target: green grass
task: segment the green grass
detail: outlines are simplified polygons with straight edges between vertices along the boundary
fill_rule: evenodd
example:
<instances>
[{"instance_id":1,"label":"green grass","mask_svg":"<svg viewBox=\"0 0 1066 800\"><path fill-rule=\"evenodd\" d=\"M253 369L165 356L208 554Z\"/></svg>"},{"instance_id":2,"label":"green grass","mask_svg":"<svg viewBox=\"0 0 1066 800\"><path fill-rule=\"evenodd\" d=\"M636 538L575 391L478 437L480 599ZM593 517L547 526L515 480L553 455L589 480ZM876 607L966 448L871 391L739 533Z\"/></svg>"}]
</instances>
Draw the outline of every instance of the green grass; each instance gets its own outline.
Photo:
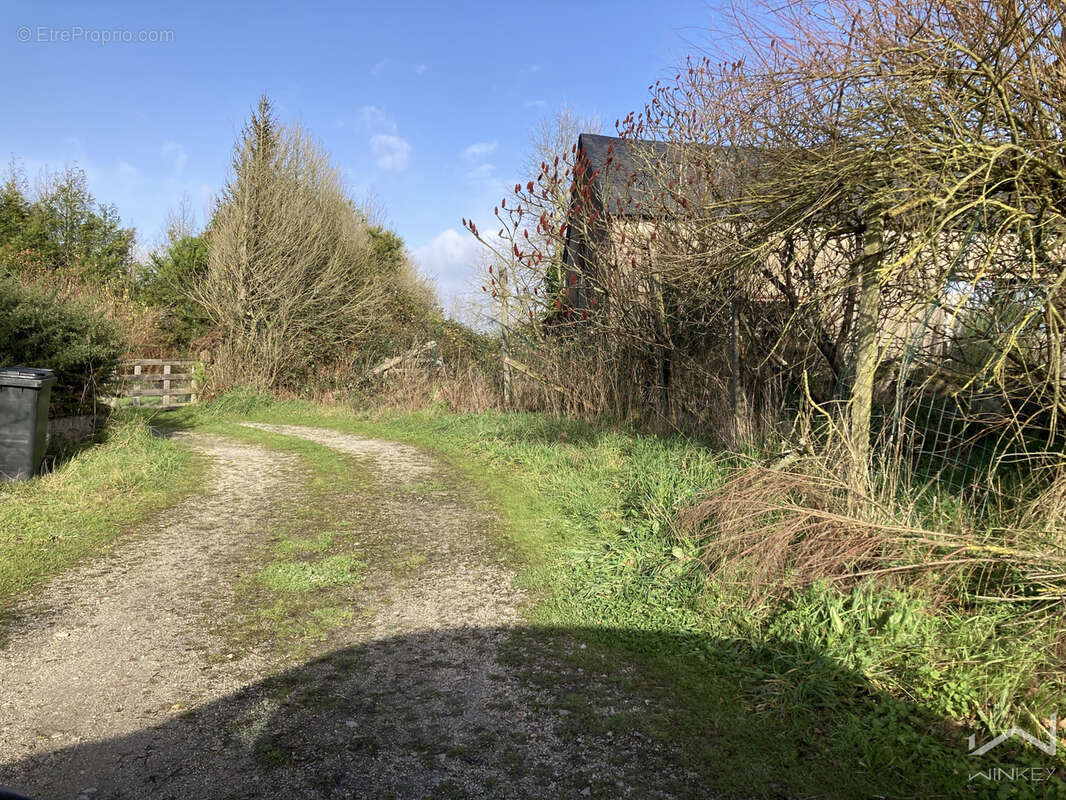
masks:
<instances>
[{"instance_id":1,"label":"green grass","mask_svg":"<svg viewBox=\"0 0 1066 800\"><path fill-rule=\"evenodd\" d=\"M69 460L61 461L53 473L26 481L0 483L0 612L9 607L21 596L39 586L46 579L77 564L81 560L105 553L126 531L199 487L202 474L201 465L189 451L170 441L153 436L142 420L136 417L118 415L97 445L77 451Z\"/></svg>"},{"instance_id":2,"label":"green grass","mask_svg":"<svg viewBox=\"0 0 1066 800\"><path fill-rule=\"evenodd\" d=\"M694 557L693 546L673 525L675 511L723 481L737 465L733 459L690 439L652 437L577 421L527 414L364 414L341 408L232 395L208 407L182 412L190 425L233 417L328 427L410 442L435 452L490 492L507 523L504 543L534 599L529 619L546 630L564 630L588 645L568 656L589 670L607 670L616 679L660 700L651 731L662 740L679 743L686 762L717 789L759 796L850 797L1059 796L1061 785L966 783L970 774L984 768L1043 764L1041 753L1017 744L1004 745L990 761L967 759L965 741L970 732L984 741L1014 719L1040 732L1028 709L1039 715L1062 701L1061 677L1047 672L1054 631L1018 626L1016 611L1004 606L952 611L934 605L928 591L866 584L844 594L819 584L783 603L748 609L727 586L717 585ZM571 714L576 731L597 724L592 714ZM636 673L612 665L637 664Z\"/></svg>"},{"instance_id":3,"label":"green grass","mask_svg":"<svg viewBox=\"0 0 1066 800\"><path fill-rule=\"evenodd\" d=\"M336 555L326 557L317 561L284 561L270 564L260 573L260 579L264 585L276 592L301 594L324 588L342 586L357 585L361 580L361 570L366 566L365 561L348 555Z\"/></svg>"},{"instance_id":4,"label":"green grass","mask_svg":"<svg viewBox=\"0 0 1066 800\"><path fill-rule=\"evenodd\" d=\"M165 424L224 435L297 457L297 465L285 496L278 499L264 545L247 551L249 570L234 588L233 608L216 623L230 650L271 642L276 651L296 660L307 655L335 629L368 612L358 591L364 580L369 562L391 564L401 557L398 549L378 554L362 536L365 528L381 529L373 508L351 499L381 490L373 474L357 459L310 441L240 426L227 415L204 413L202 409L192 409L156 418Z\"/></svg>"},{"instance_id":5,"label":"green grass","mask_svg":"<svg viewBox=\"0 0 1066 800\"><path fill-rule=\"evenodd\" d=\"M371 565L384 561L403 571L415 556L406 552L367 552L352 535L369 520L334 513L346 494L384 491L356 460L310 442L237 426L236 419L322 426L414 443L437 454L491 495L505 522L500 543L530 595L529 620L534 629L564 633L585 645L564 656L588 674L601 674L653 702L640 722L645 734L678 746L686 766L699 772L710 789L754 796L845 797L1062 797L1061 784L966 781L978 769L1063 764L1019 743L1005 745L986 761L966 757L965 738L974 732L982 742L1015 720L1039 734L1038 718L1054 709L1066 715L1061 672L1051 668L1055 631L1026 624L1008 604L962 609L935 605L931 586L861 585L845 594L819 584L782 602L747 608L729 587L715 583L695 556L695 545L674 525L675 511L724 481L738 465L734 459L689 439L644 436L624 430L531 414L364 414L340 407L234 395L156 418L164 424L213 431L295 454L301 464L294 500L284 501L268 538L236 590L235 613L223 623L232 639L253 644L266 638L285 642L297 656L334 629L370 612L355 601ZM199 473L195 459L171 442L150 436L140 412L126 412L104 442L77 455L49 477L0 487L0 609L56 573L105 550L147 515L195 488ZM599 717L580 686L564 698L573 734L629 722Z\"/></svg>"}]
</instances>

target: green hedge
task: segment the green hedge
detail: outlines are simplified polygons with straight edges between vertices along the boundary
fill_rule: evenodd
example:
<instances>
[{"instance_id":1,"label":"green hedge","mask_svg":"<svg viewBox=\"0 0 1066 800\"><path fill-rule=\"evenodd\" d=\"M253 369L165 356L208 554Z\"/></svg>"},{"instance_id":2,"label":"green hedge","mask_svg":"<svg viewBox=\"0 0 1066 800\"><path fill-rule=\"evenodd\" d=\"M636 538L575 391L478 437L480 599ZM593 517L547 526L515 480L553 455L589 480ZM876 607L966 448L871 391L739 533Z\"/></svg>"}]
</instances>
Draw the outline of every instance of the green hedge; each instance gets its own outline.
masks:
<instances>
[{"instance_id":1,"label":"green hedge","mask_svg":"<svg viewBox=\"0 0 1066 800\"><path fill-rule=\"evenodd\" d=\"M97 389L111 380L124 348L121 334L116 326L84 302L60 298L52 291L24 284L11 277L0 277L0 366L29 366L55 370L57 382L53 390L51 412L53 416L81 413L93 409Z\"/></svg>"}]
</instances>

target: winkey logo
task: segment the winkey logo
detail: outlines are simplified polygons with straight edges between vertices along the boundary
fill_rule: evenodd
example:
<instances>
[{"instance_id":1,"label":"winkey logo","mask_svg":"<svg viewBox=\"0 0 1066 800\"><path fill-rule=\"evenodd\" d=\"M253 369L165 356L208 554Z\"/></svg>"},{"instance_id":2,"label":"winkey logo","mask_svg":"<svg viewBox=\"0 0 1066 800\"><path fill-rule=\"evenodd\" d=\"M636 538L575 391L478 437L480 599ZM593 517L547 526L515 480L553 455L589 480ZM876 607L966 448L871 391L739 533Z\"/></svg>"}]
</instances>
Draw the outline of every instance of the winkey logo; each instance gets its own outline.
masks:
<instances>
[{"instance_id":1,"label":"winkey logo","mask_svg":"<svg viewBox=\"0 0 1066 800\"><path fill-rule=\"evenodd\" d=\"M1001 734L979 748L976 747L976 738L973 734L968 737L969 749L970 754L976 756L984 755L1004 742L1015 736L1019 737L1031 744L1050 756L1054 756L1056 752L1057 738L1057 714L1051 714L1049 722L1049 740L1046 744L1026 731L1016 726Z\"/></svg>"}]
</instances>

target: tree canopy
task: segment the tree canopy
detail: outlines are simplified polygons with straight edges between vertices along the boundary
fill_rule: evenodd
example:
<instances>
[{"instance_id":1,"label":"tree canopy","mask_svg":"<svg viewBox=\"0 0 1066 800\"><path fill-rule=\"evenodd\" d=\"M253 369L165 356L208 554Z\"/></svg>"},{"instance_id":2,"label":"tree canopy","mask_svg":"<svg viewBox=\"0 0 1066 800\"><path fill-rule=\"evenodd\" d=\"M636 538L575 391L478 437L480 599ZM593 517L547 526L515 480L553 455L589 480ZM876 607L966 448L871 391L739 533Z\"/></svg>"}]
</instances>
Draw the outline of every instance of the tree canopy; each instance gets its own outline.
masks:
<instances>
[{"instance_id":1,"label":"tree canopy","mask_svg":"<svg viewBox=\"0 0 1066 800\"><path fill-rule=\"evenodd\" d=\"M30 192L25 179L14 170L0 190L0 268L10 273L59 271L75 276L106 282L128 280L133 262L134 230L123 225L115 205L97 202L89 191L85 171L73 165L62 171L42 175L36 192Z\"/></svg>"}]
</instances>

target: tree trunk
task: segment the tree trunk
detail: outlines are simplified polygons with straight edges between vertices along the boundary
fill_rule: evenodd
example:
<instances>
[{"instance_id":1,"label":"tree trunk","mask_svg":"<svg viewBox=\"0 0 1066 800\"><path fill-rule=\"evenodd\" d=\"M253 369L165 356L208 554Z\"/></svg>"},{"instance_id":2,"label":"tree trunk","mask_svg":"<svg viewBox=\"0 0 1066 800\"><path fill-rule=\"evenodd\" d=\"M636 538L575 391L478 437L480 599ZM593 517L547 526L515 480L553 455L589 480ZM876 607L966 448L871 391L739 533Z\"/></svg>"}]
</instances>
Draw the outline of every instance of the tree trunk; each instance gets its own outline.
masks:
<instances>
[{"instance_id":1,"label":"tree trunk","mask_svg":"<svg viewBox=\"0 0 1066 800\"><path fill-rule=\"evenodd\" d=\"M510 364L511 355L510 342L510 333L512 324L508 291L508 268L500 262L498 274L500 310L501 336L501 355L504 409L512 409L513 399L513 391L512 376Z\"/></svg>"},{"instance_id":2,"label":"tree trunk","mask_svg":"<svg viewBox=\"0 0 1066 800\"><path fill-rule=\"evenodd\" d=\"M741 380L740 371L739 338L739 313L736 295L736 289L734 285L729 305L730 311L729 353L730 369L730 379L729 386L731 398L732 418L731 434L732 438L731 446L735 449L739 447L742 436Z\"/></svg>"},{"instance_id":3,"label":"tree trunk","mask_svg":"<svg viewBox=\"0 0 1066 800\"><path fill-rule=\"evenodd\" d=\"M878 270L883 257L884 239L883 218L876 210L868 222L863 237L863 246L859 274L860 286L855 333L855 373L851 392L849 444L852 462L849 485L854 492L861 492L868 485L870 452L872 400L875 375L879 353L878 328L881 294L881 288Z\"/></svg>"}]
</instances>

